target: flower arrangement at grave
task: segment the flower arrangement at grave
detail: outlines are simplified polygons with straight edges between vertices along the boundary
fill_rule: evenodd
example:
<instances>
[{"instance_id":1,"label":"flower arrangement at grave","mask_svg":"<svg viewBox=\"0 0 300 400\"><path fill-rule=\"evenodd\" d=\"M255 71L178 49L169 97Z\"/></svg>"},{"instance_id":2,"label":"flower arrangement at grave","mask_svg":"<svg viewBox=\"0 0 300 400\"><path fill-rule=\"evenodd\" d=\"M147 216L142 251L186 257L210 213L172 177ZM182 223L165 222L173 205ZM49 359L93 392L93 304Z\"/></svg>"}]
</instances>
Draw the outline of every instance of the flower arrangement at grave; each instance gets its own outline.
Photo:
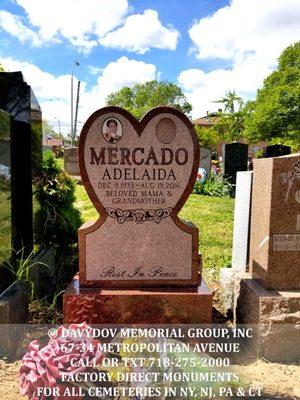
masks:
<instances>
[{"instance_id":1,"label":"flower arrangement at grave","mask_svg":"<svg viewBox=\"0 0 300 400\"><path fill-rule=\"evenodd\" d=\"M132 352L127 348L144 346L145 339L148 344L150 339L127 338L123 340L118 334L114 339L114 343L120 343L119 351L113 352L104 352L100 350L101 342L93 336L93 329L85 323L80 324L71 324L67 329L62 327L50 329L48 333L50 337L49 343L42 347L37 339L28 344L28 352L24 355L19 373L20 392L30 400L83 400L86 393L92 394L94 398L101 399L112 398L122 400L140 400L148 398L149 392L164 393L163 387L170 386L170 382L165 382L161 379L163 372L170 372L173 368L171 362L165 363L175 354L166 353L150 352L146 349ZM77 332L76 337L62 334L64 332ZM106 362L110 357L118 360L117 364ZM142 359L144 363L127 363L132 360ZM131 381L131 374L141 377ZM150 380L143 379L145 375L150 375ZM162 345L160 338L157 343L150 344Z\"/></svg>"},{"instance_id":2,"label":"flower arrangement at grave","mask_svg":"<svg viewBox=\"0 0 300 400\"><path fill-rule=\"evenodd\" d=\"M23 358L19 374L20 392L30 400L83 400L86 394L96 399L135 400L145 400L151 397L156 397L162 400L167 398L171 392L176 393L182 385L181 379L187 382L191 379L199 387L207 385L206 374L216 372L209 364L203 363L203 357L211 358L197 348L179 340L162 336L153 337L143 333L140 337L124 335L121 330L114 328L114 332L110 333L111 341L100 342L96 337L98 329L94 329L85 323L80 324L73 324L66 328L62 326L57 329L52 328L47 332L50 338L49 343L43 346L36 339L28 345L28 351ZM209 384L216 387L220 384L216 382ZM235 383L228 380L227 385Z\"/></svg>"},{"instance_id":3,"label":"flower arrangement at grave","mask_svg":"<svg viewBox=\"0 0 300 400\"><path fill-rule=\"evenodd\" d=\"M232 192L232 186L228 180L221 175L217 175L212 171L205 180L203 183L199 178L195 183L193 191L194 194L198 194L210 196L215 197L230 197Z\"/></svg>"},{"instance_id":4,"label":"flower arrangement at grave","mask_svg":"<svg viewBox=\"0 0 300 400\"><path fill-rule=\"evenodd\" d=\"M49 331L50 340L46 346L42 347L37 340L32 341L28 346L28 352L24 355L19 373L20 392L22 396L27 396L29 400L47 400L49 391L43 391L44 388L50 388L53 394L52 399L67 399L71 400L75 399L79 400L84 397L79 394L83 393L78 387L86 388L86 384L82 383L79 386L76 382L72 382L72 378L79 373L83 374L92 370L88 365L98 366L106 355L99 350L100 341L87 334L93 330L86 323L70 325L68 329L71 331L82 332L76 338L63 336L63 326Z\"/></svg>"}]
</instances>

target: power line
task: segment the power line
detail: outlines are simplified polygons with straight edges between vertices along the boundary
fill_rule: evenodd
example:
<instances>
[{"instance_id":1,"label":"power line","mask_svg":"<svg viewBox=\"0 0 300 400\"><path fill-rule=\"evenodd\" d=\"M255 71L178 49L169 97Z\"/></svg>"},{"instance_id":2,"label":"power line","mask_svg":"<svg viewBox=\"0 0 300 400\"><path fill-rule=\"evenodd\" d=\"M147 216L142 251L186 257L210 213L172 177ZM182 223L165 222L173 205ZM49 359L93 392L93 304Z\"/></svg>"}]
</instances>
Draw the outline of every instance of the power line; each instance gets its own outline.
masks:
<instances>
[{"instance_id":1,"label":"power line","mask_svg":"<svg viewBox=\"0 0 300 400\"><path fill-rule=\"evenodd\" d=\"M60 126L70 126L72 125L67 123L65 124L61 123ZM59 124L55 124L50 122L50 125L53 126L59 126ZM78 123L76 124L84 125L84 123Z\"/></svg>"}]
</instances>

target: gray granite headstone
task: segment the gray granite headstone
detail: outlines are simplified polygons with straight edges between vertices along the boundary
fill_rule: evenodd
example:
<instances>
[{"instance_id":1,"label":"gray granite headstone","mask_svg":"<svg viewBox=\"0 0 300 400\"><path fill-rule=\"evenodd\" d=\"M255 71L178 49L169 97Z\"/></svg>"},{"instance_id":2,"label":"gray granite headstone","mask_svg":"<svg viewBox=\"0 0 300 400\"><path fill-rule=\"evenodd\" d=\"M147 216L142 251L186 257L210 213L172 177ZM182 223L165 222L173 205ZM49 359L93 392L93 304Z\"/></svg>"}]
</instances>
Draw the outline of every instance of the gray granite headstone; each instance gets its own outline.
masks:
<instances>
[{"instance_id":1,"label":"gray granite headstone","mask_svg":"<svg viewBox=\"0 0 300 400\"><path fill-rule=\"evenodd\" d=\"M78 150L77 146L72 148L66 148L64 151L64 169L67 174L74 176L80 176L79 166L78 159Z\"/></svg>"},{"instance_id":2,"label":"gray granite headstone","mask_svg":"<svg viewBox=\"0 0 300 400\"><path fill-rule=\"evenodd\" d=\"M211 169L211 165L212 153L211 149L206 147L200 146L200 158L199 167L204 169L207 173L209 175Z\"/></svg>"},{"instance_id":3,"label":"gray granite headstone","mask_svg":"<svg viewBox=\"0 0 300 400\"><path fill-rule=\"evenodd\" d=\"M253 172L251 171L237 172L236 191L234 221L233 243L232 258L232 268L239 272L245 272L246 265L248 265L249 255L249 237L251 206L252 180Z\"/></svg>"},{"instance_id":4,"label":"gray granite headstone","mask_svg":"<svg viewBox=\"0 0 300 400\"><path fill-rule=\"evenodd\" d=\"M250 230L251 208L252 182L253 172L251 171L237 172L234 220L233 244L232 257L232 268L222 268L220 271L220 295L221 301L225 310L234 308L234 299L239 291L241 275L246 272L246 268L249 262L249 248Z\"/></svg>"}]
</instances>

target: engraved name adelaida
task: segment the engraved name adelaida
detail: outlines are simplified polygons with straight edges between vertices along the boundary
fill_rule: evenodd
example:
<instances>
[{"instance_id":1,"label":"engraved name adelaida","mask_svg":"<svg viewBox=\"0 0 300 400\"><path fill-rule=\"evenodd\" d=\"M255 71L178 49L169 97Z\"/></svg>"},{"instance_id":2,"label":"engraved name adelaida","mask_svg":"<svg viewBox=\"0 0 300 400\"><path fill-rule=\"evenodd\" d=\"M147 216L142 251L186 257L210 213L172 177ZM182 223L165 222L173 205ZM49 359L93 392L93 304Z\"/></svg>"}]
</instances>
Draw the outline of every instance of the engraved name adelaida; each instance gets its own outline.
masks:
<instances>
[{"instance_id":1,"label":"engraved name adelaida","mask_svg":"<svg viewBox=\"0 0 300 400\"><path fill-rule=\"evenodd\" d=\"M122 148L102 147L97 152L94 147L90 147L90 165L138 165L159 165L163 166L167 165L176 164L181 166L187 164L189 156L188 151L184 148L179 148L174 151L172 148L162 148L156 152L152 146L147 152L146 149L142 147L138 147L131 149L124 147Z\"/></svg>"}]
</instances>

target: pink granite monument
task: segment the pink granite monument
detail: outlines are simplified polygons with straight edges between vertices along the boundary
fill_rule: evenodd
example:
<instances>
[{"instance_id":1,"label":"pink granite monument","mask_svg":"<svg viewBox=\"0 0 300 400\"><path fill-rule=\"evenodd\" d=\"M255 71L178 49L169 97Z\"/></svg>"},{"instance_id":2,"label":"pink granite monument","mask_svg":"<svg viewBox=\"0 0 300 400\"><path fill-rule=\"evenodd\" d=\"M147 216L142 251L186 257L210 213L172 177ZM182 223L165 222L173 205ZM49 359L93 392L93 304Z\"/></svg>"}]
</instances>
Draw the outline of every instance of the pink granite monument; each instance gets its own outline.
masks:
<instances>
[{"instance_id":1,"label":"pink granite monument","mask_svg":"<svg viewBox=\"0 0 300 400\"><path fill-rule=\"evenodd\" d=\"M194 226L183 223L177 215L191 191L196 177L199 148L197 139L193 132L190 121L181 113L174 109L155 109L148 113L142 121L138 122L126 111L116 108L105 108L93 114L86 123L80 136L79 151L80 171L85 188L100 216L98 220L84 225L79 229L79 250L80 282L82 286L118 287L159 286L197 286L199 282L198 239L198 229ZM117 133L113 140L110 134L110 130Z\"/></svg>"},{"instance_id":2,"label":"pink granite monument","mask_svg":"<svg viewBox=\"0 0 300 400\"><path fill-rule=\"evenodd\" d=\"M129 315L127 322L142 322L146 317L148 308L155 307L155 314L169 315L162 322L180 321L179 313L183 322L211 322L211 293L207 290L203 281L201 286L201 264L198 252L198 228L191 223L187 223L179 219L178 214L192 190L197 175L199 155L199 144L191 122L183 113L176 109L168 107L158 107L147 113L141 121L137 121L132 115L125 110L117 107L106 107L95 112L86 122L81 133L79 143L79 163L82 181L90 198L99 214L98 220L86 223L79 230L79 283L77 278L64 296L65 322L78 321L75 304L82 304L84 298L92 299L93 316L98 315L92 322L108 322L103 316L101 304L109 302L110 311L122 300L122 315ZM136 311L135 301L139 301L140 309ZM116 317L113 323L119 322L121 317Z\"/></svg>"},{"instance_id":3,"label":"pink granite monument","mask_svg":"<svg viewBox=\"0 0 300 400\"><path fill-rule=\"evenodd\" d=\"M272 158L266 158L255 162L255 167L253 180L252 219L250 251L250 266L254 280L267 289L282 290L300 290L300 155L295 155Z\"/></svg>"},{"instance_id":4,"label":"pink granite monument","mask_svg":"<svg viewBox=\"0 0 300 400\"><path fill-rule=\"evenodd\" d=\"M245 275L241 282L241 288L238 303L238 312L241 322L259 326L261 332L258 342L258 351L261 356L273 361L284 361L299 360L300 354L299 344L300 340L300 191L300 153L287 156L254 160L252 201L250 247L250 273Z\"/></svg>"}]
</instances>

